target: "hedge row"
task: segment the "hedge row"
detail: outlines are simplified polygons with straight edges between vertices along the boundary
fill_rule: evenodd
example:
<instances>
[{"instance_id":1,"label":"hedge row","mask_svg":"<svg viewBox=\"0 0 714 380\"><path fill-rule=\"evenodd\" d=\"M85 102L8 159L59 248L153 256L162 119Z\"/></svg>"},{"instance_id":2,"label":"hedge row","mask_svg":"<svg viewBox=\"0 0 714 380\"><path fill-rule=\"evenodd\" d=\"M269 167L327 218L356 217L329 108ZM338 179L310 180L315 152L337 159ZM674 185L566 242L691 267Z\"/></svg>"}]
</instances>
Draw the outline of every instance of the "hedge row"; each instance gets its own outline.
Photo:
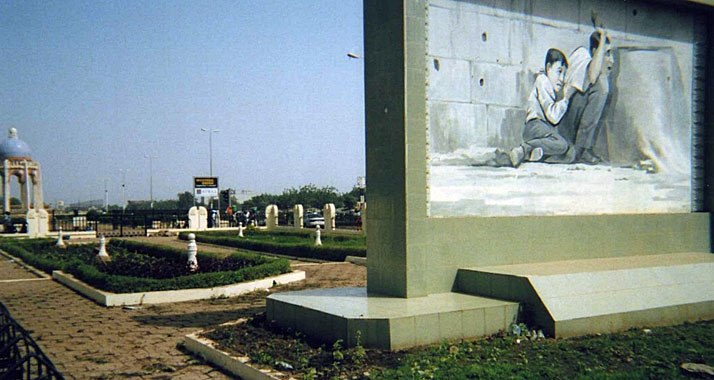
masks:
<instances>
[{"instance_id":1,"label":"hedge row","mask_svg":"<svg viewBox=\"0 0 714 380\"><path fill-rule=\"evenodd\" d=\"M159 245L127 240L116 240L110 240L108 245L113 247L122 248L132 252L136 252L145 255L161 258L171 259L178 258L182 261L187 261L188 254L186 249L181 249ZM236 252L226 257L210 252L199 252L197 254L197 259L200 265L209 265L218 261L228 262L237 266L244 266L257 265L267 263L270 259L258 254L243 252Z\"/></svg>"},{"instance_id":2,"label":"hedge row","mask_svg":"<svg viewBox=\"0 0 714 380\"><path fill-rule=\"evenodd\" d=\"M226 260L249 261L254 265L232 271L210 272L164 279L158 279L106 274L93 265L78 258L66 260L51 258L42 255L43 249L49 250L54 249L50 240L26 240L22 241L1 239L0 248L30 265L51 274L52 270L60 270L73 275L82 281L102 290L119 293L200 288L204 288L227 285L276 275L289 272L290 268L288 260L267 258L255 254L235 253ZM159 257L187 259L186 253L181 250L143 243L124 241L111 241L109 246L120 247L138 252ZM202 260L221 260L210 254L198 254L199 266ZM67 249L88 250L93 250L93 246L80 246L74 245Z\"/></svg>"},{"instance_id":3,"label":"hedge row","mask_svg":"<svg viewBox=\"0 0 714 380\"><path fill-rule=\"evenodd\" d=\"M234 271L203 273L166 279L155 279L115 275L108 275L100 271L96 267L79 262L67 267L66 271L86 283L103 290L118 293L123 293L200 288L207 288L249 281L290 272L290 266L288 260L275 260L275 261Z\"/></svg>"},{"instance_id":4,"label":"hedge row","mask_svg":"<svg viewBox=\"0 0 714 380\"><path fill-rule=\"evenodd\" d=\"M197 241L206 243L226 246L261 252L266 252L295 257L310 258L333 261L344 261L347 256L351 256L366 257L366 248L358 247L342 247L316 246L311 243L292 244L251 240L249 235L243 238L235 236L227 236L224 234L200 233L195 233ZM182 232L178 237L186 241L188 233Z\"/></svg>"}]
</instances>

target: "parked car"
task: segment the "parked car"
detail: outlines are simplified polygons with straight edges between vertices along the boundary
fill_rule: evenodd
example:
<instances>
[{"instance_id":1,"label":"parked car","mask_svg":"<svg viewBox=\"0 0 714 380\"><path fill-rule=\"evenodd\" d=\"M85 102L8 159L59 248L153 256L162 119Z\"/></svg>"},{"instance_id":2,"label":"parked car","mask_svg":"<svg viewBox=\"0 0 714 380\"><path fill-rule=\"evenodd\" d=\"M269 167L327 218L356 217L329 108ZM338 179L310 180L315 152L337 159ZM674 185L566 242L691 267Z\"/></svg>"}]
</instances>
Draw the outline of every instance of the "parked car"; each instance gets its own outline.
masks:
<instances>
[{"instance_id":1,"label":"parked car","mask_svg":"<svg viewBox=\"0 0 714 380\"><path fill-rule=\"evenodd\" d=\"M324 228L325 222L324 218L321 214L310 213L303 216L303 223L305 227L310 227L314 228L314 227L319 225L322 228Z\"/></svg>"}]
</instances>

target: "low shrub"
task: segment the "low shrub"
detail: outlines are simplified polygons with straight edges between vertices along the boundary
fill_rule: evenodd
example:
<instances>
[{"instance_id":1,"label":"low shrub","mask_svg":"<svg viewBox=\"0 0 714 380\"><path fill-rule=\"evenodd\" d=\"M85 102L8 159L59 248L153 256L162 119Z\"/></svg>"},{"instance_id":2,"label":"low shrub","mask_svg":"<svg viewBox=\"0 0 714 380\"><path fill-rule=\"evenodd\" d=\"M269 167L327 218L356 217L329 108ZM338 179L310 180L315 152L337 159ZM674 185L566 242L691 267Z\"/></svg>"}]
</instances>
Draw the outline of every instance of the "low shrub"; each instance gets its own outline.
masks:
<instances>
[{"instance_id":1,"label":"low shrub","mask_svg":"<svg viewBox=\"0 0 714 380\"><path fill-rule=\"evenodd\" d=\"M0 243L0 248L41 270L50 273L54 270L62 270L93 286L103 290L118 293L213 287L257 279L289 272L290 266L288 260L269 258L260 255L237 252L223 259L210 253L199 253L197 257L199 264L199 272L191 273L186 266L187 254L184 250L156 245L124 240L111 240L107 246L113 261L106 264L98 264L94 258L96 254L94 245L80 245L74 244L64 249L55 247L53 241L48 239L20 240L2 239Z\"/></svg>"}]
</instances>

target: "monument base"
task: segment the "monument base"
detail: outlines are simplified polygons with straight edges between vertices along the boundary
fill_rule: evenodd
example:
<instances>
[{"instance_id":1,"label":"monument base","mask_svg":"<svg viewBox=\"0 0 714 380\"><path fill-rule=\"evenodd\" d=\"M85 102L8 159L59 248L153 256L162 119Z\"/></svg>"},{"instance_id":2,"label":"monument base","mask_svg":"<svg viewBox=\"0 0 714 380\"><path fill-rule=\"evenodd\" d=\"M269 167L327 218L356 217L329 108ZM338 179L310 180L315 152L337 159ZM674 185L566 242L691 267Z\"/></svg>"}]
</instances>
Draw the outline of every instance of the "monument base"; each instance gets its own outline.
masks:
<instances>
[{"instance_id":1,"label":"monument base","mask_svg":"<svg viewBox=\"0 0 714 380\"><path fill-rule=\"evenodd\" d=\"M460 269L457 276L457 285L460 291L471 294L522 302L528 322L540 326L551 336L562 337L623 330L635 326L667 325L714 318L714 282L711 277L714 272L714 254L704 253L678 253L669 254L522 264Z\"/></svg>"},{"instance_id":2,"label":"monument base","mask_svg":"<svg viewBox=\"0 0 714 380\"><path fill-rule=\"evenodd\" d=\"M445 293L416 298L398 298L367 294L366 288L351 287L300 291L273 294L267 298L267 318L284 327L300 331L312 337L319 338L329 344L341 338L346 346L355 346L359 332L361 346L388 349L397 349L446 341L479 337L506 329L510 323L516 320L519 306L517 302L511 302L458 293Z\"/></svg>"}]
</instances>

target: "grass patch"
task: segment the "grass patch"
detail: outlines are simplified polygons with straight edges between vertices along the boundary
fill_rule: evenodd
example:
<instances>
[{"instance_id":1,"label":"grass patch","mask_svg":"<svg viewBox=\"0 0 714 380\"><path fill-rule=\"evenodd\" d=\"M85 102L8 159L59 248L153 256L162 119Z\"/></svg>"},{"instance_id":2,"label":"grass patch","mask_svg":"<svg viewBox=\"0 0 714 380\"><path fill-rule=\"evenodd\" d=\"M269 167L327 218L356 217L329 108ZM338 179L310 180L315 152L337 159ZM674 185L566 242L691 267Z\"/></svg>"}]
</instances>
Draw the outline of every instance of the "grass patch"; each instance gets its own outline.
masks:
<instances>
[{"instance_id":1,"label":"grass patch","mask_svg":"<svg viewBox=\"0 0 714 380\"><path fill-rule=\"evenodd\" d=\"M110 263L104 264L96 261L94 246L73 244L65 248L57 248L51 239L34 239L28 240L2 239L0 243L0 248L33 266L50 274L54 270L60 270L72 274L80 280L99 289L116 293L123 293L215 287L248 281L289 272L290 266L288 260L269 258L255 254L237 252L224 258L212 253L198 253L199 270L195 273L190 272L186 264L188 259L186 251L174 248L125 240L110 240L107 249L112 259Z\"/></svg>"},{"instance_id":2,"label":"grass patch","mask_svg":"<svg viewBox=\"0 0 714 380\"><path fill-rule=\"evenodd\" d=\"M676 326L651 328L650 333L638 327L621 333L594 335L570 339L545 339L532 341L504 335L491 336L481 340L442 344L394 352L357 347L345 349L340 341L327 346L306 340L302 334L278 329L265 321L264 316L258 316L245 324L221 327L204 335L218 343L221 349L247 355L257 362L287 372L298 378L399 379L673 379L692 378L680 369L682 363L690 362L714 365L714 321L692 323Z\"/></svg>"},{"instance_id":3,"label":"grass patch","mask_svg":"<svg viewBox=\"0 0 714 380\"><path fill-rule=\"evenodd\" d=\"M321 235L322 246L314 246L314 231L309 230L301 231L262 231L248 228L244 233L244 238L238 237L236 232L232 231L199 232L195 233L197 241L206 243L226 246L261 252L266 252L290 256L335 261L344 261L346 256L366 257L366 238L361 235L343 235L331 233ZM188 233L184 232L179 235L180 239L186 240Z\"/></svg>"}]
</instances>

